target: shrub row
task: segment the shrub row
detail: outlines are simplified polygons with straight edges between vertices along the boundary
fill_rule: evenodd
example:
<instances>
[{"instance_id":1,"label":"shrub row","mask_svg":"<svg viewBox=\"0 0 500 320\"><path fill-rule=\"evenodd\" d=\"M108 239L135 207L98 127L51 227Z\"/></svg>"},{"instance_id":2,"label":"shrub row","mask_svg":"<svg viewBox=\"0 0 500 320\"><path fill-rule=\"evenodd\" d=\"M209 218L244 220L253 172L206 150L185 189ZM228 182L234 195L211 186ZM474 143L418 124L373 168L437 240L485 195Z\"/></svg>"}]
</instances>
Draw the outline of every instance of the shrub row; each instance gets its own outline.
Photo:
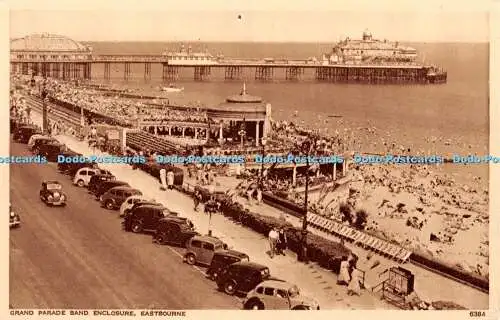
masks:
<instances>
[{"instance_id":1,"label":"shrub row","mask_svg":"<svg viewBox=\"0 0 500 320\"><path fill-rule=\"evenodd\" d=\"M294 227L289 223L276 218L267 216L252 212L247 209L241 204L230 199L230 197L224 194L217 194L216 197L221 204L221 213L232 220L245 226L261 234L266 237L271 229L276 227L285 229L288 242L288 249L298 254L301 254L301 246L302 230ZM339 266L341 257L346 257L352 252L339 243L331 241L310 233L307 234L307 256L310 261L316 262L324 268L338 273ZM195 190L199 191L204 199L211 198L208 189L197 186ZM193 197L194 192L186 190L182 187L177 189Z\"/></svg>"}]
</instances>

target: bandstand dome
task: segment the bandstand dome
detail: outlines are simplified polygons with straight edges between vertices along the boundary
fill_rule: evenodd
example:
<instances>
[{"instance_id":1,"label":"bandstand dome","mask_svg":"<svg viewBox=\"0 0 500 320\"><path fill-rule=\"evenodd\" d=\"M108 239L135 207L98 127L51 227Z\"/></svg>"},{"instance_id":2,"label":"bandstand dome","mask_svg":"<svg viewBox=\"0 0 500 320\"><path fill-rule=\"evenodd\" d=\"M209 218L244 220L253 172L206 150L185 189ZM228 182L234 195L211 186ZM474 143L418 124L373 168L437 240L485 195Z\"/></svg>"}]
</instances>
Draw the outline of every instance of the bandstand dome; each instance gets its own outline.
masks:
<instances>
[{"instance_id":1,"label":"bandstand dome","mask_svg":"<svg viewBox=\"0 0 500 320\"><path fill-rule=\"evenodd\" d=\"M221 119L230 120L242 120L263 121L270 112L270 105L264 101L261 97L250 95L246 93L246 87L244 83L242 92L238 95L233 95L226 98L225 102L213 107L207 107L207 113L209 118L217 120Z\"/></svg>"},{"instance_id":2,"label":"bandstand dome","mask_svg":"<svg viewBox=\"0 0 500 320\"><path fill-rule=\"evenodd\" d=\"M29 35L24 37L11 40L10 45L10 51L28 51L32 52L39 51L62 52L68 51L73 52L86 52L91 51L91 48L65 36L50 34L37 34Z\"/></svg>"}]
</instances>

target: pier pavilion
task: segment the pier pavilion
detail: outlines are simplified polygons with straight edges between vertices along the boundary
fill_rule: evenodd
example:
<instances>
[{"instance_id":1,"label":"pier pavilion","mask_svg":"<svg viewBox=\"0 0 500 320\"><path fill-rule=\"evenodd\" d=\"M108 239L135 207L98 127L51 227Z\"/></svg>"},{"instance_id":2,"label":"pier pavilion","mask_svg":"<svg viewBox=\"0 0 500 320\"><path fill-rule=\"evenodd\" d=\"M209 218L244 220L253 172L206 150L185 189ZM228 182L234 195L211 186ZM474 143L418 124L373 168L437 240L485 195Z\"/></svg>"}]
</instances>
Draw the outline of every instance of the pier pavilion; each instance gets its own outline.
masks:
<instances>
[{"instance_id":1,"label":"pier pavilion","mask_svg":"<svg viewBox=\"0 0 500 320\"><path fill-rule=\"evenodd\" d=\"M14 39L10 41L10 62L12 74L21 73L21 74L47 77L60 78L65 80L74 79L91 79L92 52L92 48L64 36L49 34L35 34L20 38Z\"/></svg>"},{"instance_id":2,"label":"pier pavilion","mask_svg":"<svg viewBox=\"0 0 500 320\"><path fill-rule=\"evenodd\" d=\"M216 106L206 108L207 115L211 122L217 124L219 133L216 135L221 142L225 141L224 132L224 128L228 128L229 132L241 134L247 139L255 141L255 145L259 147L262 138L266 138L271 128L270 122L271 112L271 105L263 100L261 97L254 96L247 94L245 83L243 89L239 95L234 95L226 98L226 101Z\"/></svg>"}]
</instances>

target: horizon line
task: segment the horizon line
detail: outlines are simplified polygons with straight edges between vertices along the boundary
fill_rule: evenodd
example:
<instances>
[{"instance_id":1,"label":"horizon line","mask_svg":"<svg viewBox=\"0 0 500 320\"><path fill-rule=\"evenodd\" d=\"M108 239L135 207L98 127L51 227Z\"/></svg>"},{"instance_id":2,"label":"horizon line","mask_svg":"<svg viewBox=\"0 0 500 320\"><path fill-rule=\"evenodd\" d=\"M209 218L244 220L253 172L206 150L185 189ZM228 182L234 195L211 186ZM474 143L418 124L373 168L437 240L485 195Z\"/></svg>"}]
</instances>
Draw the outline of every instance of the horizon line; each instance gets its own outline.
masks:
<instances>
[{"instance_id":1,"label":"horizon line","mask_svg":"<svg viewBox=\"0 0 500 320\"><path fill-rule=\"evenodd\" d=\"M247 40L249 41L235 40L217 40L183 39L175 40L177 39L155 40L80 40L60 34L56 34L58 35L66 37L72 40L80 42L106 43L181 43L187 43L191 44L200 43L227 43L242 44L253 43L260 44L258 43L293 44L336 44L340 41L318 40L291 40L287 41L281 40L263 40L255 41ZM444 41L438 40L387 40L390 42L409 43L428 44L490 44L492 40L469 40L465 41L457 40L452 41L448 40ZM24 38L24 37L39 33L33 33L28 35L20 37L10 37L8 41Z\"/></svg>"}]
</instances>

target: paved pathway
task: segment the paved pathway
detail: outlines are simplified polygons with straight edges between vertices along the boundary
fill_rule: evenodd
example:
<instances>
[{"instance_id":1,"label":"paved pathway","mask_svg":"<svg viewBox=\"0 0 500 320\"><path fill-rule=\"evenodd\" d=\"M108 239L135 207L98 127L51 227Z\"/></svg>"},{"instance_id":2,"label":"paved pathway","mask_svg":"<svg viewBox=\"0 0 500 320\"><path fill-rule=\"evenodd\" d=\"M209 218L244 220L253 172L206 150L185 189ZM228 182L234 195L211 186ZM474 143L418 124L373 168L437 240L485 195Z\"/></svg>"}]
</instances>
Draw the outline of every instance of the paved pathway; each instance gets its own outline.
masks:
<instances>
[{"instance_id":1,"label":"paved pathway","mask_svg":"<svg viewBox=\"0 0 500 320\"><path fill-rule=\"evenodd\" d=\"M297 262L293 253L271 259L266 254L268 247L266 238L246 228L236 225L222 215L214 215L211 222L213 234L222 239L235 249L246 252L252 260L269 266L273 274L296 284L305 292L309 293L318 299L323 309L388 309L395 308L365 290L360 297L347 295L345 287L336 286L336 275L313 264L307 265ZM176 191L160 191L158 180L139 170L132 170L130 166L113 164L101 166L111 171L121 180L130 181L131 185L145 192L146 196L154 198L168 207L191 219L201 233L206 233L208 229L208 218L206 214L194 212L192 199L188 196ZM431 301L441 300L452 301L472 309L488 309L488 295L474 289L410 264L404 266L416 274L416 291L424 300ZM381 263L376 269L369 270L373 260L366 262L367 252L361 248L345 244L360 257L360 268L366 270L366 282L368 287L374 286L380 282L379 273L395 263L379 256L375 256ZM278 217L283 213L279 210L266 204L250 205L245 199L238 197L240 201L252 211L271 216ZM72 137L57 136L72 149L83 154L95 153L88 148L87 144ZM301 227L301 219L285 214L285 219L295 226ZM316 230L311 230L314 233L338 242L338 239ZM33 120L37 123L41 123L41 115L34 113Z\"/></svg>"},{"instance_id":2,"label":"paved pathway","mask_svg":"<svg viewBox=\"0 0 500 320\"><path fill-rule=\"evenodd\" d=\"M213 235L220 238L233 248L245 252L250 256L251 260L268 266L272 274L298 285L305 294L315 297L320 303L322 309L396 309L365 290L361 296L348 296L346 287L336 285L337 276L331 272L325 270L314 264L306 265L297 261L296 256L288 251L287 256L279 256L272 259L266 254L268 247L267 238L249 229L238 225L221 215L212 215L211 223ZM200 233L204 234L208 233L208 215L193 210L194 204L192 198L175 190L167 191L161 191L158 180L139 170L133 170L129 165L113 164L109 165L103 164L102 167L111 171L118 179L127 181L134 187L143 191L146 196L155 199L169 208L192 220ZM61 135L56 138L67 145L71 149L85 155L94 154L98 155L105 154L99 151L95 152L89 148L86 142L79 141L75 138ZM37 123L41 122L40 116L36 113L32 118Z\"/></svg>"}]
</instances>

